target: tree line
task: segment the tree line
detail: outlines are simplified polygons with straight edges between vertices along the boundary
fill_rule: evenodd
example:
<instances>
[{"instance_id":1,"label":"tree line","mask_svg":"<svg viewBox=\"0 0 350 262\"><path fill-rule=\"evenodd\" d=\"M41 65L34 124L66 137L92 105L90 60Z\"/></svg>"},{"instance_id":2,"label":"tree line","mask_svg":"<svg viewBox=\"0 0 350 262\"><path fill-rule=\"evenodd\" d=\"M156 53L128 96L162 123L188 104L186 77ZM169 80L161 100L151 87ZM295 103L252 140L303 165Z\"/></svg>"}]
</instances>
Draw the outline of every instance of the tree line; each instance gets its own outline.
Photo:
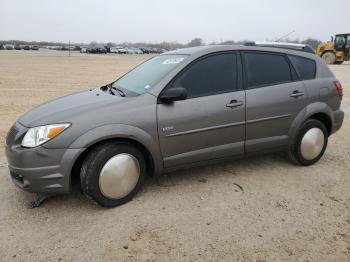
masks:
<instances>
[{"instance_id":1,"label":"tree line","mask_svg":"<svg viewBox=\"0 0 350 262\"><path fill-rule=\"evenodd\" d=\"M116 46L144 47L149 47L154 48L165 49L169 50L188 47L192 47L201 46L207 44L200 38L195 38L188 42L189 43L184 44L177 42L169 42L165 41L157 43L135 42L137 43L128 42L118 43L110 42L104 43L93 41L88 44L84 43L71 43L71 46L94 46L98 45L111 47ZM58 42L36 41L7 40L0 40L0 44L4 45L8 44L19 45L26 45L49 46L60 46L64 47L68 46L68 43ZM286 39L280 42L287 42L307 44L316 49L321 42L320 40L312 38L308 38L301 41L298 39ZM253 42L250 40L237 41L231 40L224 40L226 41L206 43L209 45L222 45L243 44L247 42Z\"/></svg>"}]
</instances>

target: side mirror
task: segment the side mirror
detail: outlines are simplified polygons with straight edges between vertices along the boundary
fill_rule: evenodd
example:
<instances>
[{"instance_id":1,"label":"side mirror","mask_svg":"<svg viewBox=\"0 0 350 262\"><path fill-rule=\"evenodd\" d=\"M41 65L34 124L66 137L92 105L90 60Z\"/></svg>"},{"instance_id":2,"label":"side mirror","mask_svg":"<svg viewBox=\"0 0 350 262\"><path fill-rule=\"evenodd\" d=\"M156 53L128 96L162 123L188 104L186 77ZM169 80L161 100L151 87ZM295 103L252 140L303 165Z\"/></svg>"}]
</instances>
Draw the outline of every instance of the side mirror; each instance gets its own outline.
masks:
<instances>
[{"instance_id":1,"label":"side mirror","mask_svg":"<svg viewBox=\"0 0 350 262\"><path fill-rule=\"evenodd\" d=\"M181 87L175 87L177 88L172 88L168 89L161 95L160 100L163 102L167 103L175 101L184 100L187 98L187 91L185 88Z\"/></svg>"}]
</instances>

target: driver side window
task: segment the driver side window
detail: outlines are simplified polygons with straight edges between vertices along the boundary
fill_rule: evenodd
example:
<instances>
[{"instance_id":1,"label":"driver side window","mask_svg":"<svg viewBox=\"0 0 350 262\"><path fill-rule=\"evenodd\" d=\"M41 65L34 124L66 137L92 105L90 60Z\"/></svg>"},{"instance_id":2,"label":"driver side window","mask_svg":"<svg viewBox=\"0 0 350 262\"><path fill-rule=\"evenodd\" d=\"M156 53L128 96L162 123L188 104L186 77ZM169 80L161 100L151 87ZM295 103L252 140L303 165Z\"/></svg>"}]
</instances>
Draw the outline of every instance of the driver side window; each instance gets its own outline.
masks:
<instances>
[{"instance_id":1,"label":"driver side window","mask_svg":"<svg viewBox=\"0 0 350 262\"><path fill-rule=\"evenodd\" d=\"M221 54L210 55L195 62L175 79L170 88L177 87L182 87L186 89L188 93L188 98L204 96L234 91L238 89L237 79L238 75L237 68L237 55L233 53L225 53Z\"/></svg>"}]
</instances>

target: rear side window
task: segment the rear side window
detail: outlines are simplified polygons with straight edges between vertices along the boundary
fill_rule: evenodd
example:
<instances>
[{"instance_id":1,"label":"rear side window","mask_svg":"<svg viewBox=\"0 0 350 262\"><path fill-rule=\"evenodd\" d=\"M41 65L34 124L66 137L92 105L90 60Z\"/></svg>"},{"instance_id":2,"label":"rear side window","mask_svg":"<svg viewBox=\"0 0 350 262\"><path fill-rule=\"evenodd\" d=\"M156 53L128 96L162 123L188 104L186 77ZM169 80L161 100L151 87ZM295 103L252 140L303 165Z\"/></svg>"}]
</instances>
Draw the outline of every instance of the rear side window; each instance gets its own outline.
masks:
<instances>
[{"instance_id":1,"label":"rear side window","mask_svg":"<svg viewBox=\"0 0 350 262\"><path fill-rule=\"evenodd\" d=\"M188 97L196 97L209 95L219 93L229 92L237 90L237 55L233 53L226 53L224 54L217 54L206 57L194 63L179 76L171 85L171 87L183 87L187 89Z\"/></svg>"},{"instance_id":2,"label":"rear side window","mask_svg":"<svg viewBox=\"0 0 350 262\"><path fill-rule=\"evenodd\" d=\"M301 57L295 56L289 56L289 58L294 66L298 72L302 80L306 80L315 78L316 72L316 64L313 60Z\"/></svg>"},{"instance_id":3,"label":"rear side window","mask_svg":"<svg viewBox=\"0 0 350 262\"><path fill-rule=\"evenodd\" d=\"M292 81L291 69L289 63L283 55L264 53L256 53L250 52L244 54L245 60L247 80L248 87L251 88L282 83L288 82Z\"/></svg>"}]
</instances>

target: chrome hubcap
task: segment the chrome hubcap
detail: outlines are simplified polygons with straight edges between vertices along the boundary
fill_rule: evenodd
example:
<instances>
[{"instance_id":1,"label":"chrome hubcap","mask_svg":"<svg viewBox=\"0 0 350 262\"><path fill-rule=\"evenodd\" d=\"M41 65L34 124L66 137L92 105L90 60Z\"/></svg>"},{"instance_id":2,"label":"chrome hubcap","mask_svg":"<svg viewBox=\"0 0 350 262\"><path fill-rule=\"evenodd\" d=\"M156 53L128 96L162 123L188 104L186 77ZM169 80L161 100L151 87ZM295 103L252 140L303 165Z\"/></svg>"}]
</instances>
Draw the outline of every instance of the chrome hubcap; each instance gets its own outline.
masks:
<instances>
[{"instance_id":1,"label":"chrome hubcap","mask_svg":"<svg viewBox=\"0 0 350 262\"><path fill-rule=\"evenodd\" d=\"M133 156L124 152L113 157L106 162L102 169L100 173L99 180L99 187L103 195L108 198L113 199L118 199L122 198L126 196L134 189L138 182L140 175L140 168L138 160Z\"/></svg>"},{"instance_id":2,"label":"chrome hubcap","mask_svg":"<svg viewBox=\"0 0 350 262\"><path fill-rule=\"evenodd\" d=\"M304 134L304 135L301 142L301 153L304 159L309 160L315 159L321 152L323 148L325 141L324 133L323 133L321 129L317 128L313 128L309 130Z\"/></svg>"}]
</instances>

